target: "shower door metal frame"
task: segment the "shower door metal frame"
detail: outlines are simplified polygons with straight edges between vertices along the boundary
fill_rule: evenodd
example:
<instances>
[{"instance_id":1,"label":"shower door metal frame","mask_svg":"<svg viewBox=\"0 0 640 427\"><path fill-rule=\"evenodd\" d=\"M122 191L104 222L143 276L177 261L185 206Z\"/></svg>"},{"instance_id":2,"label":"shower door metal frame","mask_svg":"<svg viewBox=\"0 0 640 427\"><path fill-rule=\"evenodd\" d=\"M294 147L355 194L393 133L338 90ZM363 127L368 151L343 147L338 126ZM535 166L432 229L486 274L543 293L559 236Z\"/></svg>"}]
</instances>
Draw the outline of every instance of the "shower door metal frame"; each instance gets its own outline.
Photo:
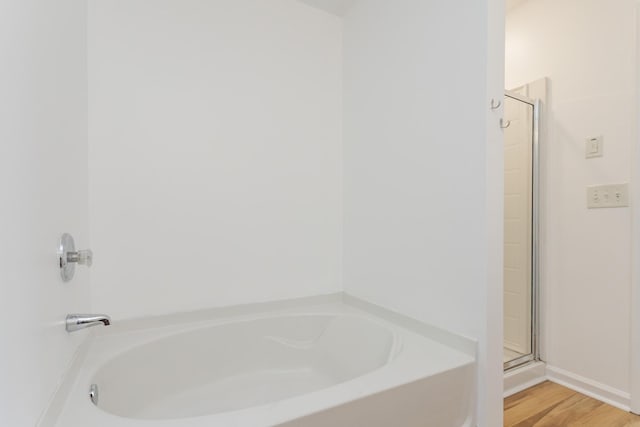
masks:
<instances>
[{"instance_id":1,"label":"shower door metal frame","mask_svg":"<svg viewBox=\"0 0 640 427\"><path fill-rule=\"evenodd\" d=\"M532 198L531 251L531 351L530 353L504 363L503 368L505 372L522 366L540 360L540 320L539 311L540 307L539 300L540 295L539 288L540 277L539 270L539 252L540 246L539 231L540 227L539 220L540 211L539 207L540 173L539 136L540 108L540 104L539 100L533 100L512 91L505 91L505 97L519 101L529 105L533 108L532 135Z\"/></svg>"}]
</instances>

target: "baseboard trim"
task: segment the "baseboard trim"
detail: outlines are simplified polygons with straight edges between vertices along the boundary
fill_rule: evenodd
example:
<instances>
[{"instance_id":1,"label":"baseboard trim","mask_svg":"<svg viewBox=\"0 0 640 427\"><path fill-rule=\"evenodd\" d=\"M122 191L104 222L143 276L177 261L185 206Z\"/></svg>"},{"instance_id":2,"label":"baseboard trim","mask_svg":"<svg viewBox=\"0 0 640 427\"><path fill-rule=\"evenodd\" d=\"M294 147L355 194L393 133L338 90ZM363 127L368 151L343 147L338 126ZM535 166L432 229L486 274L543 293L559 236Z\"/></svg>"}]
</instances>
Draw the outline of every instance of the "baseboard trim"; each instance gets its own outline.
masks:
<instances>
[{"instance_id":1,"label":"baseboard trim","mask_svg":"<svg viewBox=\"0 0 640 427\"><path fill-rule=\"evenodd\" d=\"M504 390L503 397L505 398L524 390L530 388L547 380L546 371L546 366L544 362L533 362L521 367L511 370L504 375Z\"/></svg>"},{"instance_id":2,"label":"baseboard trim","mask_svg":"<svg viewBox=\"0 0 640 427\"><path fill-rule=\"evenodd\" d=\"M556 383L603 402L628 412L630 411L630 394L567 371L559 368L547 365L546 370L547 379L552 382Z\"/></svg>"}]
</instances>

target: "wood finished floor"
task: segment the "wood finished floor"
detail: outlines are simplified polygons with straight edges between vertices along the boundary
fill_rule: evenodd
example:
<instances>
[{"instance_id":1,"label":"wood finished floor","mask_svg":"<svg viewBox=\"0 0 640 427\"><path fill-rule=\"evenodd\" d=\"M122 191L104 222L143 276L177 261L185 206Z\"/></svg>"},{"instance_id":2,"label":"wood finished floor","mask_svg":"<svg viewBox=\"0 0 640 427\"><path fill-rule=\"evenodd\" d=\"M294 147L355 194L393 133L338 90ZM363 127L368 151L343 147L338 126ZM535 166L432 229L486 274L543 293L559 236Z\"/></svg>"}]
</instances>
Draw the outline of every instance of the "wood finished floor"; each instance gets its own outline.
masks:
<instances>
[{"instance_id":1,"label":"wood finished floor","mask_svg":"<svg viewBox=\"0 0 640 427\"><path fill-rule=\"evenodd\" d=\"M565 427L574 426L597 427L640 427L640 417L621 410L551 382L545 382L504 399L504 427Z\"/></svg>"}]
</instances>

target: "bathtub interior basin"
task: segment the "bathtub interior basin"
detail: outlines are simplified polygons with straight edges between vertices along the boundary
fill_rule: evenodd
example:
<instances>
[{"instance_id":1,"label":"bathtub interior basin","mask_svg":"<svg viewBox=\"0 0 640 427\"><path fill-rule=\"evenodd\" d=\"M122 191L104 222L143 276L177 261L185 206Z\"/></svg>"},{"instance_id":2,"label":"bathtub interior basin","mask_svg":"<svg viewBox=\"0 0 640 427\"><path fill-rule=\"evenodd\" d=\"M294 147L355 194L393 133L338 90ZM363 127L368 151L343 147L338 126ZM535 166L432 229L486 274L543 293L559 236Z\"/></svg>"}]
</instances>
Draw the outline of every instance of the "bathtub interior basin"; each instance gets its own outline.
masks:
<instances>
[{"instance_id":1,"label":"bathtub interior basin","mask_svg":"<svg viewBox=\"0 0 640 427\"><path fill-rule=\"evenodd\" d=\"M367 318L351 315L314 314L310 315L290 315L241 321L206 327L167 336L132 348L111 359L98 369L91 380L99 389L98 407L104 411L121 417L151 420L187 418L240 410L274 402L326 388L361 376L384 366L392 360L400 344L398 336L390 329Z\"/></svg>"}]
</instances>

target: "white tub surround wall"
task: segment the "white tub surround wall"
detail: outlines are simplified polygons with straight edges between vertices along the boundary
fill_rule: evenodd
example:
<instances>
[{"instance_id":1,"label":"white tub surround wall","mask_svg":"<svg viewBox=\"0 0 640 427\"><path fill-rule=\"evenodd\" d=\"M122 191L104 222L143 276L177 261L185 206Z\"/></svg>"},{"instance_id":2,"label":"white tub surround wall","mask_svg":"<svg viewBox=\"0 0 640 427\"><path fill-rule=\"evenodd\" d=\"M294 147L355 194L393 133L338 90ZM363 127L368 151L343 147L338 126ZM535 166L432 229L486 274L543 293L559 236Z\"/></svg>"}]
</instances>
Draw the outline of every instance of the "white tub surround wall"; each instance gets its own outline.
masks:
<instances>
[{"instance_id":1,"label":"white tub surround wall","mask_svg":"<svg viewBox=\"0 0 640 427\"><path fill-rule=\"evenodd\" d=\"M0 170L0 192L2 199L0 230L3 245L0 249L0 335L3 341L0 356L0 426L33 426L52 397L85 334L68 335L63 327L66 313L91 310L87 268L78 268L74 280L63 284L57 266L57 242L63 232L71 232L79 245L88 246L87 145L86 7L84 2L73 0L9 0L0 2Z\"/></svg>"},{"instance_id":2,"label":"white tub surround wall","mask_svg":"<svg viewBox=\"0 0 640 427\"><path fill-rule=\"evenodd\" d=\"M211 307L330 293L340 291L341 237L342 24L340 18L299 2L288 0L245 0L223 1L197 0L90 0L89 4L90 166L90 204L92 240L96 257L93 279L95 308L119 318L162 314Z\"/></svg>"},{"instance_id":3,"label":"white tub surround wall","mask_svg":"<svg viewBox=\"0 0 640 427\"><path fill-rule=\"evenodd\" d=\"M480 370L476 380L478 425L496 427L502 421L502 342L502 148L498 123L501 113L489 110L489 100L503 97L503 4L500 0L452 2L366 0L351 2L233 0L216 2L205 0L89 0L89 144L91 229L93 249L102 262L94 264L94 308L121 319L334 292L342 290L416 319L478 340ZM344 21L334 15L347 11ZM343 116L342 95L347 103Z\"/></svg>"},{"instance_id":4,"label":"white tub surround wall","mask_svg":"<svg viewBox=\"0 0 640 427\"><path fill-rule=\"evenodd\" d=\"M506 87L513 88L548 75L551 86L547 112L549 137L542 150L543 184L541 191L544 221L542 263L543 325L542 336L549 376L583 390L586 386L600 388L602 398L614 396L617 406L628 407L630 386L630 283L631 213L629 208L587 210L586 204L586 186L629 182L635 131L636 43L635 0L537 0L525 2L510 12L507 19L507 46ZM604 135L604 157L585 160L585 139Z\"/></svg>"},{"instance_id":5,"label":"white tub surround wall","mask_svg":"<svg viewBox=\"0 0 640 427\"><path fill-rule=\"evenodd\" d=\"M104 329L99 332L82 366L58 426L63 427L89 423L96 427L131 427L152 422L168 426L297 426L359 426L386 427L390 425L471 427L473 407L472 388L475 372L475 343L440 330L431 338L432 327L418 325L378 307L368 311L341 302L342 295L334 295L332 303L327 297L240 307L209 311L192 314L190 322L175 324L175 318L157 318L150 329L140 329L131 321L130 328ZM99 385L98 409L88 400L87 389L91 383ZM359 302L358 306L370 308L366 303ZM457 350L442 342L451 342ZM357 301L349 296L345 301Z\"/></svg>"},{"instance_id":6,"label":"white tub surround wall","mask_svg":"<svg viewBox=\"0 0 640 427\"><path fill-rule=\"evenodd\" d=\"M444 6L422 1L404 1L405 7L382 0L357 2L345 18L345 71L344 192L345 290L354 295L462 334L477 335L482 308L478 306L483 290L476 283L486 268L486 260L480 254L486 252L484 230L485 182L478 176L484 176L486 156L483 136L486 125L484 116L485 74L478 72L479 64L487 59L481 49L472 49L473 43L478 37L472 30L483 33L476 16L486 12L480 3L472 1L467 5ZM454 31L449 21L456 18L456 28L470 27L468 32ZM464 244L459 244L457 236L466 236ZM448 43L437 42L447 37ZM466 54L453 54L464 49ZM433 67L441 61L442 67Z\"/></svg>"},{"instance_id":7,"label":"white tub surround wall","mask_svg":"<svg viewBox=\"0 0 640 427\"><path fill-rule=\"evenodd\" d=\"M490 98L501 99L504 91L502 77L504 2L441 2L372 0L357 2L345 15L344 142L344 284L346 292L425 322L474 338L480 342L478 396L479 425L493 427L502 424L502 271L502 145L498 123L500 114L489 110ZM487 42L496 49L487 52Z\"/></svg>"}]
</instances>

